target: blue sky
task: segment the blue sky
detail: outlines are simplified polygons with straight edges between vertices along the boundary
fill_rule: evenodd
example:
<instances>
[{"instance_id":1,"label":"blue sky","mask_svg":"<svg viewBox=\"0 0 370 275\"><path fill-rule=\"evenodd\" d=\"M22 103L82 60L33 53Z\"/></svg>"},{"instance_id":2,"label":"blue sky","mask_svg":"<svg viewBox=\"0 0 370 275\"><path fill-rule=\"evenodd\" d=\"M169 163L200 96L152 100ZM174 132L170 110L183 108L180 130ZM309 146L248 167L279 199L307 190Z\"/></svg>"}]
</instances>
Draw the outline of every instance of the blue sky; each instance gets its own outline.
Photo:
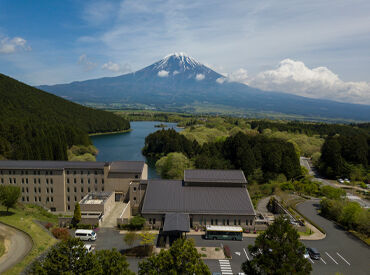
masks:
<instances>
[{"instance_id":1,"label":"blue sky","mask_svg":"<svg viewBox=\"0 0 370 275\"><path fill-rule=\"evenodd\" d=\"M106 76L114 76L136 70L151 64L172 52L185 52L219 72L232 81L238 81L269 90L279 90L311 97L322 97L336 100L370 104L370 0L293 0L189 1L152 1L148 0L112 1L65 0L61 1L40 0L36 1L1 0L0 5L0 64L1 72L32 85L61 83Z\"/></svg>"}]
</instances>

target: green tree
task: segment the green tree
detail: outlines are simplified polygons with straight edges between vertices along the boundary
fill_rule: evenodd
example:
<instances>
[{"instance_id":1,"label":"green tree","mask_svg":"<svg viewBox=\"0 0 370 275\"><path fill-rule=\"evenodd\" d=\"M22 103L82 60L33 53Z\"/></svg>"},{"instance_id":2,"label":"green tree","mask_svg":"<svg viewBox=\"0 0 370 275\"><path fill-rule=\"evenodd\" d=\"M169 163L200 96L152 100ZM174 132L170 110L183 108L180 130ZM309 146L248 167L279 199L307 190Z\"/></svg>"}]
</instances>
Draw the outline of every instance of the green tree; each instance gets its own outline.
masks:
<instances>
[{"instance_id":1,"label":"green tree","mask_svg":"<svg viewBox=\"0 0 370 275\"><path fill-rule=\"evenodd\" d=\"M79 203L76 203L75 205L74 214L71 222L73 226L76 226L81 220L81 211Z\"/></svg>"},{"instance_id":2,"label":"green tree","mask_svg":"<svg viewBox=\"0 0 370 275\"><path fill-rule=\"evenodd\" d=\"M119 252L115 249L111 249L113 250L100 250L95 252L95 256L100 267L102 271L101 275L102 274L117 275L131 275L136 274L130 270L129 269L129 265L125 257Z\"/></svg>"},{"instance_id":3,"label":"green tree","mask_svg":"<svg viewBox=\"0 0 370 275\"><path fill-rule=\"evenodd\" d=\"M184 154L180 153L169 153L167 156L163 157L156 162L156 168L161 177L167 179L183 179L185 169L191 168L191 162Z\"/></svg>"},{"instance_id":4,"label":"green tree","mask_svg":"<svg viewBox=\"0 0 370 275\"><path fill-rule=\"evenodd\" d=\"M293 228L290 223L281 216L263 233L258 236L254 245L249 246L250 253L256 253L256 256L252 260L244 262L242 265L242 270L247 274L309 274L312 269L311 265L308 260L303 257L305 247L299 240L299 235L296 229Z\"/></svg>"},{"instance_id":5,"label":"green tree","mask_svg":"<svg viewBox=\"0 0 370 275\"><path fill-rule=\"evenodd\" d=\"M154 242L156 235L147 231L145 231L139 234L141 239L140 244L145 246L146 247L150 246L154 244Z\"/></svg>"},{"instance_id":6,"label":"green tree","mask_svg":"<svg viewBox=\"0 0 370 275\"><path fill-rule=\"evenodd\" d=\"M144 218L140 216L133 216L135 217L131 218L128 225L131 230L138 230L142 229L146 221L145 218Z\"/></svg>"},{"instance_id":7,"label":"green tree","mask_svg":"<svg viewBox=\"0 0 370 275\"><path fill-rule=\"evenodd\" d=\"M1 187L0 185L0 203L6 207L7 211L8 212L9 212L9 208L14 208L17 202L20 197L21 193L20 187L9 185L5 185L7 186L2 185Z\"/></svg>"},{"instance_id":8,"label":"green tree","mask_svg":"<svg viewBox=\"0 0 370 275\"><path fill-rule=\"evenodd\" d=\"M154 255L143 261L139 263L139 275L150 274L210 274L208 266L202 261L201 256L197 251L194 246L194 242L195 241L181 238L174 242L169 250L162 250L158 255Z\"/></svg>"},{"instance_id":9,"label":"green tree","mask_svg":"<svg viewBox=\"0 0 370 275\"><path fill-rule=\"evenodd\" d=\"M127 232L124 236L124 238L123 239L127 246L132 247L135 241L138 240L139 236L134 232Z\"/></svg>"}]
</instances>

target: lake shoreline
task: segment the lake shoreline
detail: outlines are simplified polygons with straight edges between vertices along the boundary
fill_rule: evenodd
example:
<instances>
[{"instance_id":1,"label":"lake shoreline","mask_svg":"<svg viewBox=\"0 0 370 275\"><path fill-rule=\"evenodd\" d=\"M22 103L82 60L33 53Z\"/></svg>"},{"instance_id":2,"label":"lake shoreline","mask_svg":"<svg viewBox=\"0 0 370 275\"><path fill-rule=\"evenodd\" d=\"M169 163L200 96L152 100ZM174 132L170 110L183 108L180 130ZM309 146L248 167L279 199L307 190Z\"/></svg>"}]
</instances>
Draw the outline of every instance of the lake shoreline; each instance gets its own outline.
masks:
<instances>
[{"instance_id":1,"label":"lake shoreline","mask_svg":"<svg viewBox=\"0 0 370 275\"><path fill-rule=\"evenodd\" d=\"M106 135L114 134L118 134L130 132L134 129L131 129L130 127L130 129L118 131L106 132L102 132L92 133L88 135L90 136Z\"/></svg>"}]
</instances>

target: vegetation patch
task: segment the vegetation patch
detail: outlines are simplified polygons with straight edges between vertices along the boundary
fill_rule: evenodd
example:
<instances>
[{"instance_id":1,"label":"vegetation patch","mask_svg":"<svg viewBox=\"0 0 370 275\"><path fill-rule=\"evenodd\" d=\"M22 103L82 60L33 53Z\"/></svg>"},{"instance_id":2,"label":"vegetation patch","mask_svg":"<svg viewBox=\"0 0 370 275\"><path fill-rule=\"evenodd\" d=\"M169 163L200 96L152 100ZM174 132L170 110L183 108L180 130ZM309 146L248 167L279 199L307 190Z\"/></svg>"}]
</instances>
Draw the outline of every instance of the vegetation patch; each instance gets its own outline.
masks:
<instances>
[{"instance_id":1,"label":"vegetation patch","mask_svg":"<svg viewBox=\"0 0 370 275\"><path fill-rule=\"evenodd\" d=\"M87 146L81 145L73 145L72 147L68 149L67 153L69 162L70 161L96 161L96 157L98 153L98 151L96 147L92 145Z\"/></svg>"},{"instance_id":2,"label":"vegetation patch","mask_svg":"<svg viewBox=\"0 0 370 275\"><path fill-rule=\"evenodd\" d=\"M28 255L19 263L5 273L6 274L20 274L23 269L28 265L38 256L52 246L58 241L49 235L43 228L34 222L34 220L38 220L55 224L58 220L56 216L48 212L42 208L38 206L34 205L23 205L19 204L16 209L12 210L9 214L6 213L6 209L4 206L0 206L0 221L4 223L15 227L29 234L33 241L33 245L32 249Z\"/></svg>"},{"instance_id":3,"label":"vegetation patch","mask_svg":"<svg viewBox=\"0 0 370 275\"><path fill-rule=\"evenodd\" d=\"M0 258L2 257L5 252L5 241L3 237L1 235L0 238Z\"/></svg>"}]
</instances>

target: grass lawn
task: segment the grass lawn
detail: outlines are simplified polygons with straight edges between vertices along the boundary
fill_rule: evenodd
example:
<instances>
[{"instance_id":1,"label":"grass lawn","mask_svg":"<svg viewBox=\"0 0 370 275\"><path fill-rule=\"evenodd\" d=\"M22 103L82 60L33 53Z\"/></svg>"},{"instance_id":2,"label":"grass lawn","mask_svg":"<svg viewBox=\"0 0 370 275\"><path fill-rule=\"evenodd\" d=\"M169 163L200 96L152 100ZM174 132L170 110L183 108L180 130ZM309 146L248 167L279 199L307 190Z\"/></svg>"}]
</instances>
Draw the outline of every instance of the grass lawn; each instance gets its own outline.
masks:
<instances>
[{"instance_id":1,"label":"grass lawn","mask_svg":"<svg viewBox=\"0 0 370 275\"><path fill-rule=\"evenodd\" d=\"M42 228L37 224L32 221L37 220L49 222L56 224L58 220L56 216L49 213L43 209L34 205L25 205L19 204L16 209L10 209L11 214L9 215L6 214L6 208L0 205L0 221L6 224L8 224L20 229L28 233L32 237L34 244L29 254L22 261L3 274L19 274L28 264L32 262L32 260L43 252L58 241L52 237Z\"/></svg>"},{"instance_id":2,"label":"grass lawn","mask_svg":"<svg viewBox=\"0 0 370 275\"><path fill-rule=\"evenodd\" d=\"M310 229L306 227L306 231L304 232L300 232L299 230L298 234L301 236L309 236L314 233L310 230Z\"/></svg>"},{"instance_id":3,"label":"grass lawn","mask_svg":"<svg viewBox=\"0 0 370 275\"><path fill-rule=\"evenodd\" d=\"M2 236L0 236L0 259L1 257L4 253L5 251L5 247L4 240Z\"/></svg>"}]
</instances>

